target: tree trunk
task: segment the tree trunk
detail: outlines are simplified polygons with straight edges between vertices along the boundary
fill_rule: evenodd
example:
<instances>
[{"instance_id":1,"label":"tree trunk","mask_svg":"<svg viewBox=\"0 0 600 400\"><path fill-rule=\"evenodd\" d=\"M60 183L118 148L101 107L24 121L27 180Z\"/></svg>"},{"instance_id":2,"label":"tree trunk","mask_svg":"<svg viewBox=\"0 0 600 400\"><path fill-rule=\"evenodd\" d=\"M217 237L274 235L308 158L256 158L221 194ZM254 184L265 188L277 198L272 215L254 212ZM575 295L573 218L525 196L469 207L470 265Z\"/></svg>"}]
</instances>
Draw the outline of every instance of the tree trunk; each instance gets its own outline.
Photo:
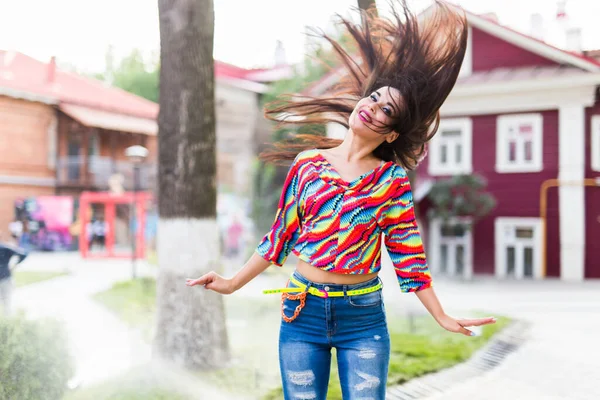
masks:
<instances>
[{"instance_id":1,"label":"tree trunk","mask_svg":"<svg viewBox=\"0 0 600 400\"><path fill-rule=\"evenodd\" d=\"M377 15L376 0L357 0L358 6L360 9L374 12L375 15Z\"/></svg>"},{"instance_id":2,"label":"tree trunk","mask_svg":"<svg viewBox=\"0 0 600 400\"><path fill-rule=\"evenodd\" d=\"M220 255L216 217L216 153L213 44L214 26L213 0L159 0L161 51L160 85L158 198L159 216L157 249L158 253L159 271L157 286L157 328L154 346L154 356L188 367L205 369L223 366L229 357L229 353L222 295L201 288L184 286L187 277L198 277L219 267Z\"/></svg>"}]
</instances>

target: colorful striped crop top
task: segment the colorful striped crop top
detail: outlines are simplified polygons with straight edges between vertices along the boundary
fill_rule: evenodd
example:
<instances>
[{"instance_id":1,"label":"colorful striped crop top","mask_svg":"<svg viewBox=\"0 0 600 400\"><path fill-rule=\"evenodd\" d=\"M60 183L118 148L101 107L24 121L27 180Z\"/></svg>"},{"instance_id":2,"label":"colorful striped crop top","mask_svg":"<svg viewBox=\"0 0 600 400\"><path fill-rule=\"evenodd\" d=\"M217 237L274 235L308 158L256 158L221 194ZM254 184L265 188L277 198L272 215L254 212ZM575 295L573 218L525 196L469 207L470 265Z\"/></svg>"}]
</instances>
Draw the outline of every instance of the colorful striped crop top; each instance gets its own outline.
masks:
<instances>
[{"instance_id":1,"label":"colorful striped crop top","mask_svg":"<svg viewBox=\"0 0 600 400\"><path fill-rule=\"evenodd\" d=\"M421 290L431 286L431 276L428 268L421 238L415 218L410 184L405 169L393 162L384 162L380 166L350 182L345 182L319 150L308 150L300 153L292 163L285 181L274 224L255 250L265 259L281 267L291 251L302 260L325 271L343 274L364 274L378 272L381 267L381 233L390 256L402 291L409 292Z\"/></svg>"}]
</instances>

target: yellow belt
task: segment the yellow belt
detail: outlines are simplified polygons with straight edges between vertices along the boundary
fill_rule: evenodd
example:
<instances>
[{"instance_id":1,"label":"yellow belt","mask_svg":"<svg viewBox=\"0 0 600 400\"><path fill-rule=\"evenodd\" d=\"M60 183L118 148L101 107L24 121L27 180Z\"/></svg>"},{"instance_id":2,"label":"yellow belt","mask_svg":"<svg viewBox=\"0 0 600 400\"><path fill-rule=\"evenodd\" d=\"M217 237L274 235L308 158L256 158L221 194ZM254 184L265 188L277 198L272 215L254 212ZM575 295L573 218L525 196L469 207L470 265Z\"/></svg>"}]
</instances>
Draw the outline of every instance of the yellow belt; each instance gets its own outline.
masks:
<instances>
[{"instance_id":1,"label":"yellow belt","mask_svg":"<svg viewBox=\"0 0 600 400\"><path fill-rule=\"evenodd\" d=\"M292 288L287 288L264 290L263 293L264 294L289 293L306 292L306 286L294 278L295 277L290 277L290 281L299 287ZM316 296L325 298L332 297L343 297L345 293L342 291L332 292L315 288L311 286L308 290L308 293ZM349 296L353 296L371 293L376 291L382 288L382 284L383 283L379 282L375 285L367 288L347 291L346 290L345 294Z\"/></svg>"}]
</instances>

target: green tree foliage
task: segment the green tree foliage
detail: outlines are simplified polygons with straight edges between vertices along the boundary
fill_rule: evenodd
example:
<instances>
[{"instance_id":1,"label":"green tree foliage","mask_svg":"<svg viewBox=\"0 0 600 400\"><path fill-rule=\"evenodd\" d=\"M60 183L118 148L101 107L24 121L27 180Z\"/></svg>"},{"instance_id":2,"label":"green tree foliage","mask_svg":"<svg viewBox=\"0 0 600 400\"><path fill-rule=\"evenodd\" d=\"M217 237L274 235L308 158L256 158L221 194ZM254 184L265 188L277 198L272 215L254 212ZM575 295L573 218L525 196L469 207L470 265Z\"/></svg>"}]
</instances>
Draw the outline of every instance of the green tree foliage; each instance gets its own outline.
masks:
<instances>
[{"instance_id":1,"label":"green tree foliage","mask_svg":"<svg viewBox=\"0 0 600 400\"><path fill-rule=\"evenodd\" d=\"M256 235L261 236L271 227L287 171L287 167L277 167L257 160L253 167L253 184L252 217L255 224ZM267 108L276 103L284 95L300 93L309 87L311 83L320 79L335 63L330 53L324 50L323 46L317 46L311 55L307 56L303 64L295 68L293 75L289 78L275 82L264 96L262 100L262 105ZM276 142L290 138L297 134L309 133L321 135L326 135L326 127L322 125L312 124L297 126L279 126L275 125L271 137L271 142Z\"/></svg>"},{"instance_id":2,"label":"green tree foliage","mask_svg":"<svg viewBox=\"0 0 600 400\"><path fill-rule=\"evenodd\" d=\"M129 55L122 59L116 67L114 65L114 58L111 48L108 48L106 56L106 71L101 74L96 74L94 78L106 81L114 86L154 102L158 102L159 92L159 74L160 70L158 62L147 63L142 54L138 49L133 49Z\"/></svg>"},{"instance_id":3,"label":"green tree foliage","mask_svg":"<svg viewBox=\"0 0 600 400\"><path fill-rule=\"evenodd\" d=\"M252 218L254 222L256 234L261 237L269 230L273 222L281 190L281 186L275 182L276 167L274 165L266 164L256 160L253 166L253 185Z\"/></svg>"},{"instance_id":4,"label":"green tree foliage","mask_svg":"<svg viewBox=\"0 0 600 400\"><path fill-rule=\"evenodd\" d=\"M428 197L433 206L428 213L430 217L440 218L445 222L454 217L471 217L473 224L491 212L496 205L496 201L493 195L485 190L487 186L486 180L478 174L471 174L469 175L457 175L450 178L437 181L430 190Z\"/></svg>"}]
</instances>

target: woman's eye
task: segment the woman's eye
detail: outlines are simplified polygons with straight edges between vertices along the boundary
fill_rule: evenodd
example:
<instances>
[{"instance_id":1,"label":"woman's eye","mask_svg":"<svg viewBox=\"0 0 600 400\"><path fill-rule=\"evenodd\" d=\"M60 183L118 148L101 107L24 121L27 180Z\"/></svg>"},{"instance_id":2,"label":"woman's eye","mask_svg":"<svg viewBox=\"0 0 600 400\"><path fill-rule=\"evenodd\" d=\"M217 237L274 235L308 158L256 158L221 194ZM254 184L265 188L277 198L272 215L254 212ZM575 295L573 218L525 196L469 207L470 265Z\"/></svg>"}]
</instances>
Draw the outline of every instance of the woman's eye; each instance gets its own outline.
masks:
<instances>
[{"instance_id":1,"label":"woman's eye","mask_svg":"<svg viewBox=\"0 0 600 400\"><path fill-rule=\"evenodd\" d=\"M385 114L389 116L391 116L392 112L390 108L388 107L383 107L382 109Z\"/></svg>"},{"instance_id":2,"label":"woman's eye","mask_svg":"<svg viewBox=\"0 0 600 400\"><path fill-rule=\"evenodd\" d=\"M370 97L371 100L373 101L377 101L377 98L375 94L371 94Z\"/></svg>"}]
</instances>

